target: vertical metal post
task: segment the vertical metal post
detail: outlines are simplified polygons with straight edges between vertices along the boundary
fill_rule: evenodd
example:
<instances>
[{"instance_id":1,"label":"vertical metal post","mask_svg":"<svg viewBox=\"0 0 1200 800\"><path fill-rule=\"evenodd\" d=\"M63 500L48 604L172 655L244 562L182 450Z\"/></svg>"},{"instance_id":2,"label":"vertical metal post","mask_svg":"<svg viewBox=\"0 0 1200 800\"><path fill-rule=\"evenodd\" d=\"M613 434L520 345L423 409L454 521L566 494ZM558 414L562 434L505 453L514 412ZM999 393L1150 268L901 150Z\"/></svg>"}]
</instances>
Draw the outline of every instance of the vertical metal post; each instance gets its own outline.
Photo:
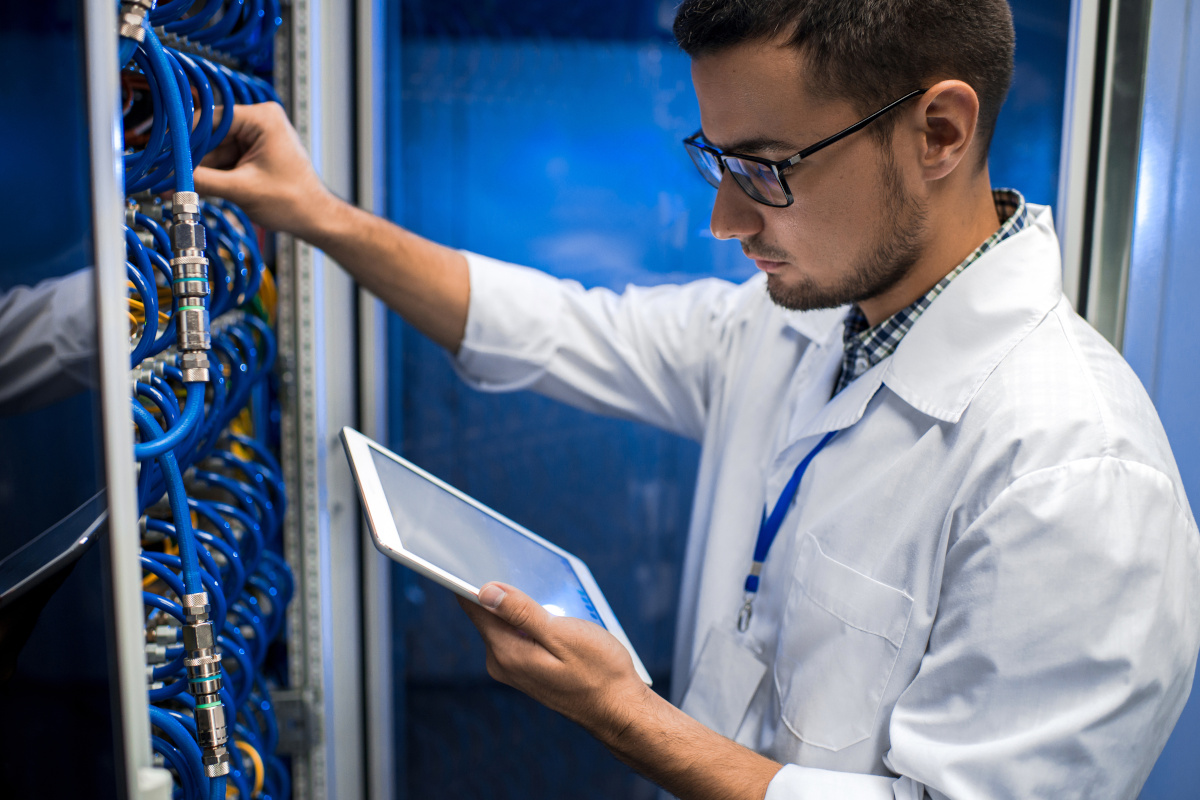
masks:
<instances>
[{"instance_id":1,"label":"vertical metal post","mask_svg":"<svg viewBox=\"0 0 1200 800\"><path fill-rule=\"evenodd\" d=\"M113 3L106 0L86 0L85 7L89 148L100 365L100 388L104 438L104 463L108 510L108 538L119 704L122 739L117 751L124 755L124 795L137 798L139 771L152 765L146 681L137 511L128 371L128 333L123 311L126 297L124 262L122 188L119 73L117 46L117 17Z\"/></svg>"},{"instance_id":2,"label":"vertical metal post","mask_svg":"<svg viewBox=\"0 0 1200 800\"><path fill-rule=\"evenodd\" d=\"M1072 0L1067 64L1068 68L1064 106L1064 126L1059 174L1058 205L1055 211L1057 230L1063 257L1063 291L1078 310L1080 305L1084 243L1087 230L1086 220L1090 210L1088 195L1094 97L1097 78L1097 63L1102 5L1110 0Z\"/></svg>"},{"instance_id":3,"label":"vertical metal post","mask_svg":"<svg viewBox=\"0 0 1200 800\"><path fill-rule=\"evenodd\" d=\"M362 524L362 564L363 640L366 740L367 796L372 800L393 800L395 787L392 687L390 561L368 542L366 526ZM384 10L382 0L356 0L357 199L360 207L375 214L384 214L384 130L385 112L383 88L384 62ZM359 388L359 429L378 441L387 441L387 310L381 301L362 288L358 294Z\"/></svg>"},{"instance_id":4,"label":"vertical metal post","mask_svg":"<svg viewBox=\"0 0 1200 800\"><path fill-rule=\"evenodd\" d=\"M300 241L281 242L279 261L281 349L284 360L283 442L285 474L296 502L285 532L285 554L297 572L298 589L290 620L290 666L307 737L305 751L294 758L296 798L356 800L364 795L360 535L354 488L337 434L342 426L357 424L355 297L354 283L327 256ZM277 82L289 88L288 106L297 131L327 187L344 198L353 195L353 5L340 3L294 0L290 8L290 33L277 65Z\"/></svg>"}]
</instances>

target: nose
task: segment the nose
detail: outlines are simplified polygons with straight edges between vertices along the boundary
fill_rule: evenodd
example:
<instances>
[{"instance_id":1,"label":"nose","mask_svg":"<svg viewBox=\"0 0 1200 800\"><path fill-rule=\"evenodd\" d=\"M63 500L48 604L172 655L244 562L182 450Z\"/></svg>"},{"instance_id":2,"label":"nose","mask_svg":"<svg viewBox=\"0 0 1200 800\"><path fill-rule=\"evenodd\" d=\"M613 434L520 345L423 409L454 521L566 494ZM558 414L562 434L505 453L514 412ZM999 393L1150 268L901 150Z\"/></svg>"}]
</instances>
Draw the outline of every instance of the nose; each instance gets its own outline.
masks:
<instances>
[{"instance_id":1,"label":"nose","mask_svg":"<svg viewBox=\"0 0 1200 800\"><path fill-rule=\"evenodd\" d=\"M736 239L752 236L762 231L763 225L763 217L758 204L745 193L732 177L726 172L718 188L710 220L710 228L714 237L721 240Z\"/></svg>"}]
</instances>

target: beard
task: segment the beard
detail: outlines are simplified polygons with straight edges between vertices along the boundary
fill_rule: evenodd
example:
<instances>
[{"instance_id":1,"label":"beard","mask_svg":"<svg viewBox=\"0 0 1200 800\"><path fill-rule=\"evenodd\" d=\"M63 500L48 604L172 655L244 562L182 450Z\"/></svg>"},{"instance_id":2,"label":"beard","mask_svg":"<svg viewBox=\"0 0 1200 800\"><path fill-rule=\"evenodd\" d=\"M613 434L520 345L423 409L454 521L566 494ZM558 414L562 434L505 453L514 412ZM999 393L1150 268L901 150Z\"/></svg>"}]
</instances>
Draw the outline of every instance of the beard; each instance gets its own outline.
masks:
<instances>
[{"instance_id":1,"label":"beard","mask_svg":"<svg viewBox=\"0 0 1200 800\"><path fill-rule=\"evenodd\" d=\"M909 273L921 254L926 222L926 209L920 200L906 191L890 152L885 147L883 169L885 191L880 232L870 250L831 286L820 286L810 275L802 274L790 283L785 283L784 275L772 274L767 277L767 294L775 304L785 309L801 311L834 308L851 303L858 303L880 296L892 288ZM748 241L749 249L762 257L786 261L787 255L773 248Z\"/></svg>"}]
</instances>

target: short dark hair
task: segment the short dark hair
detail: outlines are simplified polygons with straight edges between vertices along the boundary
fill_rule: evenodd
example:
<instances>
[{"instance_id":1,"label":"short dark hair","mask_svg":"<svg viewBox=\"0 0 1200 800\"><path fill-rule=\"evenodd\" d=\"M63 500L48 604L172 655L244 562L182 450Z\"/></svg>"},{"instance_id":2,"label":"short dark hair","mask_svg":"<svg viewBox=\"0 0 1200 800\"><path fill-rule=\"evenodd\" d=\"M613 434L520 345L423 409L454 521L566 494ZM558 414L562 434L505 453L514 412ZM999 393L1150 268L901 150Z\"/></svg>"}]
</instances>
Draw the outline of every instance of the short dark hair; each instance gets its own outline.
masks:
<instances>
[{"instance_id":1,"label":"short dark hair","mask_svg":"<svg viewBox=\"0 0 1200 800\"><path fill-rule=\"evenodd\" d=\"M1015 41L1011 10L1006 0L683 0L677 11L673 29L678 44L692 59L746 43L785 37L785 43L802 51L814 73L810 88L817 96L849 99L864 116L935 79L959 79L971 86L979 97L980 109L976 137L983 144L982 157L986 159L997 117L1011 82ZM893 129L886 117L875 131L886 140Z\"/></svg>"}]
</instances>

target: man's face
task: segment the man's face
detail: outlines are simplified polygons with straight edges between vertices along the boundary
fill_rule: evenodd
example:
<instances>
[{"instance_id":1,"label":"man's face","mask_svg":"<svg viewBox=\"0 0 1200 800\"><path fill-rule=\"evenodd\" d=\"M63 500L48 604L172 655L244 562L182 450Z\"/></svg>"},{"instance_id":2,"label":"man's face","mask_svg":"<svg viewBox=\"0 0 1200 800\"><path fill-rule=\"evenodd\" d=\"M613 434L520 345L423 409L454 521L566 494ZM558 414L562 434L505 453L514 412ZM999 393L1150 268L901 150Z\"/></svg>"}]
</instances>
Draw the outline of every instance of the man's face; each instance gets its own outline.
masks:
<instances>
[{"instance_id":1,"label":"man's face","mask_svg":"<svg viewBox=\"0 0 1200 800\"><path fill-rule=\"evenodd\" d=\"M783 173L795 201L787 208L773 208L753 201L732 179L722 180L713 208L711 228L717 239L738 238L745 253L768 275L768 291L773 301L782 307L800 310L833 307L874 298L894 286L914 265L924 244L924 204L910 189L911 178L893 155L905 147L900 125L894 143L885 150L865 129L824 149ZM724 150L780 161L860 120L861 116L849 101L817 100L806 91L806 65L797 50L759 41L695 59L691 68L706 140ZM903 114L907 106L890 113Z\"/></svg>"}]
</instances>

